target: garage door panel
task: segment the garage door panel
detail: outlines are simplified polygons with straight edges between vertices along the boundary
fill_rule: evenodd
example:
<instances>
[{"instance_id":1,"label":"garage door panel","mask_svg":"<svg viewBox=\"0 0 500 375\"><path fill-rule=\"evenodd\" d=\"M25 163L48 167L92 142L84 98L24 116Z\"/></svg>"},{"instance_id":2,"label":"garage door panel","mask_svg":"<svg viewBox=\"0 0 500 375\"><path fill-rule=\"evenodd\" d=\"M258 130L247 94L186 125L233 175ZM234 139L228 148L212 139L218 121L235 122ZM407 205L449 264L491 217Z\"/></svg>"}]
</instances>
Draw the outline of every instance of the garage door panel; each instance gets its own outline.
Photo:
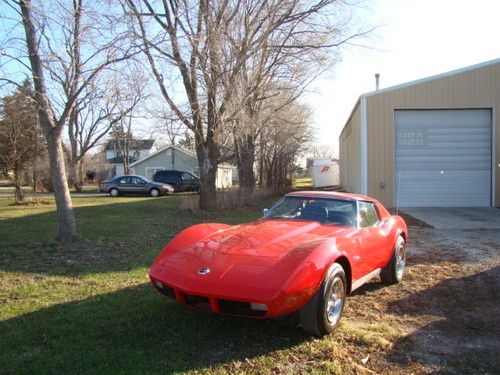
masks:
<instances>
[{"instance_id":1,"label":"garage door panel","mask_svg":"<svg viewBox=\"0 0 500 375\"><path fill-rule=\"evenodd\" d=\"M491 111L487 109L477 110L395 110L395 135L396 139L395 160L396 201L401 206L489 206L491 202Z\"/></svg>"},{"instance_id":2,"label":"garage door panel","mask_svg":"<svg viewBox=\"0 0 500 375\"><path fill-rule=\"evenodd\" d=\"M484 171L483 173L458 171L454 172L448 172L443 175L424 171L422 172L411 174L411 176L402 176L402 182L399 187L404 193L404 201L397 203L401 206L425 206L430 207L434 206L443 207L444 195L448 201L455 202L455 206L465 207L468 206L484 206L484 196L489 196L490 192L489 187L479 182L489 177L488 171ZM425 194L425 202L422 202L422 194ZM457 184L456 180L461 180L461 184Z\"/></svg>"}]
</instances>

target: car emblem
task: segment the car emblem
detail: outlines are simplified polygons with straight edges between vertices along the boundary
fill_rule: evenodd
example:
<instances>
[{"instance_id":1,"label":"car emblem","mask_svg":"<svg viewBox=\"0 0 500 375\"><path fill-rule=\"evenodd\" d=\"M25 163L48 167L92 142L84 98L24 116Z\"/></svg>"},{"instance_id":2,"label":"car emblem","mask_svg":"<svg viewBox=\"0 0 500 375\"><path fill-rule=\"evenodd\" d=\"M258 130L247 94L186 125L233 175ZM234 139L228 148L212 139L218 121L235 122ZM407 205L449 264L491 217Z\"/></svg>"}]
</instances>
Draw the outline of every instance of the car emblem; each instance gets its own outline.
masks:
<instances>
[{"instance_id":1,"label":"car emblem","mask_svg":"<svg viewBox=\"0 0 500 375\"><path fill-rule=\"evenodd\" d=\"M210 269L208 268L202 268L198 270L198 274L201 275L207 275L210 271Z\"/></svg>"}]
</instances>

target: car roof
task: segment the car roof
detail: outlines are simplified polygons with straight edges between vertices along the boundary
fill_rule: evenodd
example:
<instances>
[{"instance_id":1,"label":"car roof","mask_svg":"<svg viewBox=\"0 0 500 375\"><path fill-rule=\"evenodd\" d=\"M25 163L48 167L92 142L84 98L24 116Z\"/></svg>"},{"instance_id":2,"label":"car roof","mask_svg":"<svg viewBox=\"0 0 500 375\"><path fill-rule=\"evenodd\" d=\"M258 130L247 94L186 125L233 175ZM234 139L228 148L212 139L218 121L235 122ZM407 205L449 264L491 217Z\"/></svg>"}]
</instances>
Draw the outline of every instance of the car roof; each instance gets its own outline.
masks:
<instances>
[{"instance_id":1,"label":"car roof","mask_svg":"<svg viewBox=\"0 0 500 375\"><path fill-rule=\"evenodd\" d=\"M164 169L164 170L157 171L155 174L161 172L175 172L184 173L188 173L192 174L191 172L179 170Z\"/></svg>"},{"instance_id":2,"label":"car roof","mask_svg":"<svg viewBox=\"0 0 500 375\"><path fill-rule=\"evenodd\" d=\"M145 179L147 178L141 175L120 175L122 176L118 176L113 179L116 179L126 177L136 177Z\"/></svg>"},{"instance_id":3,"label":"car roof","mask_svg":"<svg viewBox=\"0 0 500 375\"><path fill-rule=\"evenodd\" d=\"M304 197L327 198L331 198L349 200L360 200L374 202L376 201L374 199L363 195L355 194L345 192L329 191L297 191L286 194L286 196L299 196Z\"/></svg>"}]
</instances>

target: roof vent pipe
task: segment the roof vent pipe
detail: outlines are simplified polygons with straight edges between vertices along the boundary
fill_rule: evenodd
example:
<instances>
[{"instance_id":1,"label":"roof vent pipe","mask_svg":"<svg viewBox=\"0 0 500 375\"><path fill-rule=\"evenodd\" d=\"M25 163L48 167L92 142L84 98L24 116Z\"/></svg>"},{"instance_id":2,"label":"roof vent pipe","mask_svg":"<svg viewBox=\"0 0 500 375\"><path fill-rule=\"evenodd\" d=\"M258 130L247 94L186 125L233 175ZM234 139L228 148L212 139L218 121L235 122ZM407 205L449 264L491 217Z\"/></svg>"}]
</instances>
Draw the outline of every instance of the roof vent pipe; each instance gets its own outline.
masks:
<instances>
[{"instance_id":1,"label":"roof vent pipe","mask_svg":"<svg viewBox=\"0 0 500 375\"><path fill-rule=\"evenodd\" d=\"M378 73L375 74L376 90L379 90L379 84L380 74Z\"/></svg>"}]
</instances>

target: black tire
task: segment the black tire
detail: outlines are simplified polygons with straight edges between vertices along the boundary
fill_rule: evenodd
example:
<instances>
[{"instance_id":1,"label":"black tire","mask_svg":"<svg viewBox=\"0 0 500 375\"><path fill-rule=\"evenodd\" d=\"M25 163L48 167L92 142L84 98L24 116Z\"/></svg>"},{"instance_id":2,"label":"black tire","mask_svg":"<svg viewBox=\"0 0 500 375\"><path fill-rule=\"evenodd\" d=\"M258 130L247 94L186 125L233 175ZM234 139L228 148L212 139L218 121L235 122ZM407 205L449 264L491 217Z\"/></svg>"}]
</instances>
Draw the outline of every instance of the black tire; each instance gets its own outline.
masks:
<instances>
[{"instance_id":1,"label":"black tire","mask_svg":"<svg viewBox=\"0 0 500 375\"><path fill-rule=\"evenodd\" d=\"M111 188L109 191L109 195L112 197L118 197L120 194L119 190L116 188Z\"/></svg>"},{"instance_id":2,"label":"black tire","mask_svg":"<svg viewBox=\"0 0 500 375\"><path fill-rule=\"evenodd\" d=\"M406 263L406 255L405 242L403 237L399 236L396 242L393 253L389 262L384 268L381 272L380 275L382 282L389 285L394 284L400 283L402 281L405 267Z\"/></svg>"},{"instance_id":3,"label":"black tire","mask_svg":"<svg viewBox=\"0 0 500 375\"><path fill-rule=\"evenodd\" d=\"M326 335L334 331L340 320L345 303L346 293L346 279L344 270L340 264L334 263L328 270L320 287L316 293L312 298L299 312L300 322L304 331L314 336L319 337Z\"/></svg>"},{"instance_id":4,"label":"black tire","mask_svg":"<svg viewBox=\"0 0 500 375\"><path fill-rule=\"evenodd\" d=\"M160 190L156 188L151 188L149 192L150 196L153 197L159 197L160 195Z\"/></svg>"}]
</instances>

